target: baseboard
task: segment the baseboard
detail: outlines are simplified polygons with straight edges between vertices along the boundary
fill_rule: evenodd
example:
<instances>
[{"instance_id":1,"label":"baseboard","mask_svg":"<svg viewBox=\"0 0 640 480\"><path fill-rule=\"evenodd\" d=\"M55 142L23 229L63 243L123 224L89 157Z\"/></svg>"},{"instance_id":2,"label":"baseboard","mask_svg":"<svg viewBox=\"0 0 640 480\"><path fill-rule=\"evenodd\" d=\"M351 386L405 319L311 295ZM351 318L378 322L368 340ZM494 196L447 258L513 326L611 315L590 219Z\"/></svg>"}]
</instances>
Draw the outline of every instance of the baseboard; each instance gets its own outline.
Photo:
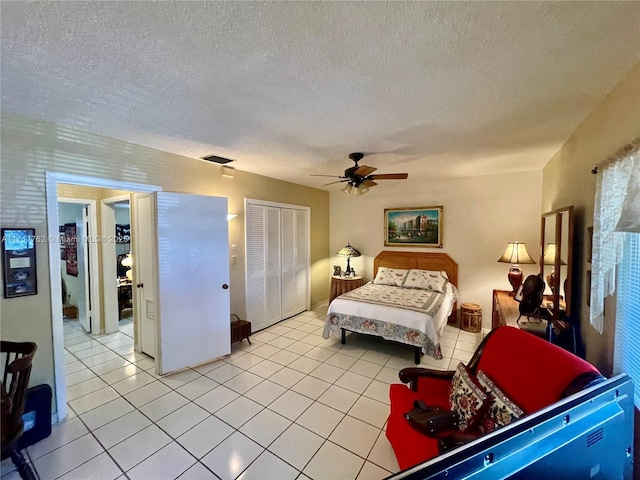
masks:
<instances>
[{"instance_id":1,"label":"baseboard","mask_svg":"<svg viewBox=\"0 0 640 480\"><path fill-rule=\"evenodd\" d=\"M329 304L329 303L328 299L321 301L316 303L311 306L311 310L315 310L321 308L327 308Z\"/></svg>"}]
</instances>

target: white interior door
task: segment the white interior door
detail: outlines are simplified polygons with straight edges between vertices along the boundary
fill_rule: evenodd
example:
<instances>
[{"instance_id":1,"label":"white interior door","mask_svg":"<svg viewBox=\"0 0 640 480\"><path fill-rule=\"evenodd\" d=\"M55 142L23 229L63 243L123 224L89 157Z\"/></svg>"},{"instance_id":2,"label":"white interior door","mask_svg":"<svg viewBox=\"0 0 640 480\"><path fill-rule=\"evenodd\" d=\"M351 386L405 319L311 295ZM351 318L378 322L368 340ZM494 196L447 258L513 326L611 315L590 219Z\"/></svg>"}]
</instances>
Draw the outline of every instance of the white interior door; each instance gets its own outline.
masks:
<instances>
[{"instance_id":1,"label":"white interior door","mask_svg":"<svg viewBox=\"0 0 640 480\"><path fill-rule=\"evenodd\" d=\"M247 319L251 322L253 332L267 327L266 301L266 257L265 240L266 212L263 206L247 205L246 212L246 296Z\"/></svg>"},{"instance_id":2,"label":"white interior door","mask_svg":"<svg viewBox=\"0 0 640 480\"><path fill-rule=\"evenodd\" d=\"M151 257L140 251L144 242L139 241L140 235L146 235L141 231L134 232L139 259L133 264L151 262L151 267L146 269L146 276L134 277L136 284L142 284L137 290L144 292L146 306L142 306L142 316L153 321L142 328L143 343L146 330L154 328L157 340L156 367L159 374L164 374L190 366L207 362L230 353L230 307L229 284L227 202L226 198L159 192L150 195L135 195L136 207L136 222L146 223L150 228L145 237L152 239ZM153 297L147 297L147 280L153 276ZM145 266L140 264L140 273L145 275ZM152 220L142 218L148 213Z\"/></svg>"},{"instance_id":3,"label":"white interior door","mask_svg":"<svg viewBox=\"0 0 640 480\"><path fill-rule=\"evenodd\" d=\"M157 320L156 315L156 235L154 199L153 194L134 194L132 200L132 229L132 237L134 241L133 264L133 283L132 287L134 298L134 320L137 326L138 341L136 343L142 352L156 359L157 343L156 324Z\"/></svg>"},{"instance_id":4,"label":"white interior door","mask_svg":"<svg viewBox=\"0 0 640 480\"><path fill-rule=\"evenodd\" d=\"M247 209L247 232L246 236L247 254L247 289L246 293L247 319L252 323L252 331L260 330L276 323L282 319L281 250L281 209L267 206L248 204Z\"/></svg>"},{"instance_id":5,"label":"white interior door","mask_svg":"<svg viewBox=\"0 0 640 480\"><path fill-rule=\"evenodd\" d=\"M85 241L86 235L86 206L83 209L83 220L76 221L76 250L78 274L82 277L79 282L82 292L78 292L78 321L87 332L91 332L91 319L89 294L88 255L87 242Z\"/></svg>"},{"instance_id":6,"label":"white interior door","mask_svg":"<svg viewBox=\"0 0 640 480\"><path fill-rule=\"evenodd\" d=\"M308 246L308 240L307 236L308 228L308 212L301 210L295 210L295 255L294 270L295 280L294 315L308 309L309 287Z\"/></svg>"},{"instance_id":7,"label":"white interior door","mask_svg":"<svg viewBox=\"0 0 640 480\"><path fill-rule=\"evenodd\" d=\"M295 268L296 259L295 238L295 217L294 210L288 209L282 209L282 246L281 250L282 260L282 318L288 318L300 312L296 312L295 297L296 273Z\"/></svg>"},{"instance_id":8,"label":"white interior door","mask_svg":"<svg viewBox=\"0 0 640 480\"><path fill-rule=\"evenodd\" d=\"M266 288L267 310L267 326L273 325L283 319L282 312L282 276L281 253L281 208L266 207L266 216L267 220L266 229L266 240L265 244L266 252Z\"/></svg>"}]
</instances>

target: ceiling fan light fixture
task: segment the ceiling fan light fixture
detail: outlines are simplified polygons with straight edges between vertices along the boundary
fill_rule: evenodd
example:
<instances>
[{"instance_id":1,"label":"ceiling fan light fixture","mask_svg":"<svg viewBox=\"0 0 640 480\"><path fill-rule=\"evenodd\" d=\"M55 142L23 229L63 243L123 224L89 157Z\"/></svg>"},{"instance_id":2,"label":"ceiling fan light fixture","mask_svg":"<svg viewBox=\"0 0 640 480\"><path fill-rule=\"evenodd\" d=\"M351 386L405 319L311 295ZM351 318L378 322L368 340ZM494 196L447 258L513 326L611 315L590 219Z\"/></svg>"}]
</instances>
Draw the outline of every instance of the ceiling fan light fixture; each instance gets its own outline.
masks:
<instances>
[{"instance_id":1,"label":"ceiling fan light fixture","mask_svg":"<svg viewBox=\"0 0 640 480\"><path fill-rule=\"evenodd\" d=\"M379 184L374 180L403 180L408 178L408 173L375 174L377 168L365 165L358 165L358 162L364 157L363 153L356 152L349 154L349 158L354 161L355 165L345 170L343 175L310 174L311 176L330 177L338 178L339 180L322 185L323 187L339 183L346 183L342 190L346 194L354 196L359 196L367 193L370 188Z\"/></svg>"}]
</instances>

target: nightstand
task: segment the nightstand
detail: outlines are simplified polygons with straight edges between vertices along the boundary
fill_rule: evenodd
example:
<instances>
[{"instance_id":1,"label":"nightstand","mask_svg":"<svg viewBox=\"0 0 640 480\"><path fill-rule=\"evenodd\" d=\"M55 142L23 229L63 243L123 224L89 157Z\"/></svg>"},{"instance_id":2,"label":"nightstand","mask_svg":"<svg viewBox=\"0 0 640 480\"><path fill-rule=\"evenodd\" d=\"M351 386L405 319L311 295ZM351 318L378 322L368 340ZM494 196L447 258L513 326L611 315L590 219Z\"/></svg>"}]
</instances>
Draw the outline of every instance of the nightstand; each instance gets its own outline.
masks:
<instances>
[{"instance_id":1,"label":"nightstand","mask_svg":"<svg viewBox=\"0 0 640 480\"><path fill-rule=\"evenodd\" d=\"M331 283L331 287L330 298L329 303L339 296L345 293L361 286L365 283L362 276L348 277L332 276Z\"/></svg>"}]
</instances>

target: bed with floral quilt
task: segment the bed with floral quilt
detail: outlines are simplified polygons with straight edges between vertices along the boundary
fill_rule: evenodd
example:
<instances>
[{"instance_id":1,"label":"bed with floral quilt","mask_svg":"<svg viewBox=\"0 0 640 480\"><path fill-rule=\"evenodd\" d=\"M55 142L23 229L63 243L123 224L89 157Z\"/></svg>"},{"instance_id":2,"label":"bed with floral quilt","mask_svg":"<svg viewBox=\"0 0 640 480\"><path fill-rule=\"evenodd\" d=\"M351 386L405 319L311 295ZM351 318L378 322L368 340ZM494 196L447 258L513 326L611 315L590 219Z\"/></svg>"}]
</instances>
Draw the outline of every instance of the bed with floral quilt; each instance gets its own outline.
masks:
<instances>
[{"instance_id":1,"label":"bed with floral quilt","mask_svg":"<svg viewBox=\"0 0 640 480\"><path fill-rule=\"evenodd\" d=\"M367 334L414 346L416 364L420 363L421 353L438 359L442 358L440 338L447 323L457 323L456 306L458 294L455 284L457 280L457 264L446 254L383 251L374 261L374 280L337 298L330 304L322 337L328 338L331 334L342 337L342 344L346 341L345 331Z\"/></svg>"}]
</instances>

